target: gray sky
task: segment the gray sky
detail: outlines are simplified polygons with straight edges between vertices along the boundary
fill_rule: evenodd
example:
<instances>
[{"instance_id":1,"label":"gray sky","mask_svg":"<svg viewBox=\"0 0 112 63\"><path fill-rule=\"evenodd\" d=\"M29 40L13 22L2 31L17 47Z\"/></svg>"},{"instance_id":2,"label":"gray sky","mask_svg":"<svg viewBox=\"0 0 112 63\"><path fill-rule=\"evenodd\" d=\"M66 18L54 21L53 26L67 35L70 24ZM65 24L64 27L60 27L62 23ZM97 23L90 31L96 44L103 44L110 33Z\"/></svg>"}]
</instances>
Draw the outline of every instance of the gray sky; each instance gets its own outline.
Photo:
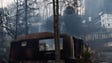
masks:
<instances>
[{"instance_id":1,"label":"gray sky","mask_svg":"<svg viewBox=\"0 0 112 63\"><path fill-rule=\"evenodd\" d=\"M0 7L3 7L1 6L6 7L8 7L6 6L10 4L15 0L0 0Z\"/></svg>"}]
</instances>

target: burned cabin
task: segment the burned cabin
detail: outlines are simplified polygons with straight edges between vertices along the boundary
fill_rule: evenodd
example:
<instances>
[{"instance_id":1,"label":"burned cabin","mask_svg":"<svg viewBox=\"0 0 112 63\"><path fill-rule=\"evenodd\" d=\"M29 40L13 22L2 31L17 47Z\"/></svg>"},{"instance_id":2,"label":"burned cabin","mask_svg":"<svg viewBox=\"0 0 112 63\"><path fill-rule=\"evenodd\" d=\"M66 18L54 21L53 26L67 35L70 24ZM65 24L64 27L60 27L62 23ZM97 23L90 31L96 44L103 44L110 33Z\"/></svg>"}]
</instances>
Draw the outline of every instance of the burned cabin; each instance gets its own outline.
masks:
<instances>
[{"instance_id":1,"label":"burned cabin","mask_svg":"<svg viewBox=\"0 0 112 63\"><path fill-rule=\"evenodd\" d=\"M10 50L9 63L21 63L19 62L26 63L55 63L53 62L55 59L55 55L54 40L54 34L50 32L43 32L39 33L36 33L23 36L20 37L12 41L11 44ZM85 44L84 44L83 40L75 38L75 37L65 34L60 34L60 43L61 57L62 63L74 63L77 58L81 58L82 53L84 49Z\"/></svg>"}]
</instances>

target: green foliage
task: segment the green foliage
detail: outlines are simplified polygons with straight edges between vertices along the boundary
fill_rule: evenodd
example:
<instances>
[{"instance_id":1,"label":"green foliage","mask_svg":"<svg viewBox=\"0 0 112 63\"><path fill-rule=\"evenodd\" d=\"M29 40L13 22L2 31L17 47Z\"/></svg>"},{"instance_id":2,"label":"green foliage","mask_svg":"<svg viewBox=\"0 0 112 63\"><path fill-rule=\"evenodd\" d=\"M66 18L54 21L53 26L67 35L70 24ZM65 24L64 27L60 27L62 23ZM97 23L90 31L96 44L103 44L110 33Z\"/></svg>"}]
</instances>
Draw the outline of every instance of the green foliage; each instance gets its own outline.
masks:
<instances>
[{"instance_id":1,"label":"green foliage","mask_svg":"<svg viewBox=\"0 0 112 63\"><path fill-rule=\"evenodd\" d=\"M82 56L84 59L88 59L92 56L91 55L89 51L85 51L82 55Z\"/></svg>"},{"instance_id":2,"label":"green foliage","mask_svg":"<svg viewBox=\"0 0 112 63\"><path fill-rule=\"evenodd\" d=\"M91 53L89 51L85 51L84 53L83 51L82 58L81 59L77 59L77 62L80 63L92 63L90 57L91 57Z\"/></svg>"}]
</instances>

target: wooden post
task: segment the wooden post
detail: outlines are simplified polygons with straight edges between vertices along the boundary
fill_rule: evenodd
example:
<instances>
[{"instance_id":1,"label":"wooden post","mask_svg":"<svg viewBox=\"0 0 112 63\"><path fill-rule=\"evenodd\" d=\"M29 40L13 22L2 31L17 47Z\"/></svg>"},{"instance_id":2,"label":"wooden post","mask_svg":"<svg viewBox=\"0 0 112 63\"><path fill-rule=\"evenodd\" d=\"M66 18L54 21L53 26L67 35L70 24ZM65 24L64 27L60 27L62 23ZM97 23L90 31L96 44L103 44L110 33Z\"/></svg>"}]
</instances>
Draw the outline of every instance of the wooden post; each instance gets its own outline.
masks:
<instances>
[{"instance_id":1,"label":"wooden post","mask_svg":"<svg viewBox=\"0 0 112 63\"><path fill-rule=\"evenodd\" d=\"M60 45L59 38L60 40L59 29L59 7L58 0L53 0L53 6L54 20L54 37L55 41L54 39L55 43L55 59L56 59L55 63L60 63Z\"/></svg>"}]
</instances>

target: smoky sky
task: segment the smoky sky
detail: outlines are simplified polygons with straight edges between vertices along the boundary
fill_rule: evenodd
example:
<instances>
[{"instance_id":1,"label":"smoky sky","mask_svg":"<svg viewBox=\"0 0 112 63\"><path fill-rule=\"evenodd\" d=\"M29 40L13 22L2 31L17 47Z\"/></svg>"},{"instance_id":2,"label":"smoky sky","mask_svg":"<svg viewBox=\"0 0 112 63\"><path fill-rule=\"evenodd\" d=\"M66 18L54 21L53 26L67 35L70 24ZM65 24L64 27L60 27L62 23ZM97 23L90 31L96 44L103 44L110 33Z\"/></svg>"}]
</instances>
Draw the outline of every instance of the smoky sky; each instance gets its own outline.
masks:
<instances>
[{"instance_id":1,"label":"smoky sky","mask_svg":"<svg viewBox=\"0 0 112 63\"><path fill-rule=\"evenodd\" d=\"M112 0L85 0L86 14L87 16L96 17L98 16L98 13L103 12L112 12Z\"/></svg>"},{"instance_id":2,"label":"smoky sky","mask_svg":"<svg viewBox=\"0 0 112 63\"><path fill-rule=\"evenodd\" d=\"M86 1L85 5L86 9L86 15L90 16L95 17L100 10L101 12L101 9L103 5L104 1L102 0L86 0L85 3Z\"/></svg>"}]
</instances>

